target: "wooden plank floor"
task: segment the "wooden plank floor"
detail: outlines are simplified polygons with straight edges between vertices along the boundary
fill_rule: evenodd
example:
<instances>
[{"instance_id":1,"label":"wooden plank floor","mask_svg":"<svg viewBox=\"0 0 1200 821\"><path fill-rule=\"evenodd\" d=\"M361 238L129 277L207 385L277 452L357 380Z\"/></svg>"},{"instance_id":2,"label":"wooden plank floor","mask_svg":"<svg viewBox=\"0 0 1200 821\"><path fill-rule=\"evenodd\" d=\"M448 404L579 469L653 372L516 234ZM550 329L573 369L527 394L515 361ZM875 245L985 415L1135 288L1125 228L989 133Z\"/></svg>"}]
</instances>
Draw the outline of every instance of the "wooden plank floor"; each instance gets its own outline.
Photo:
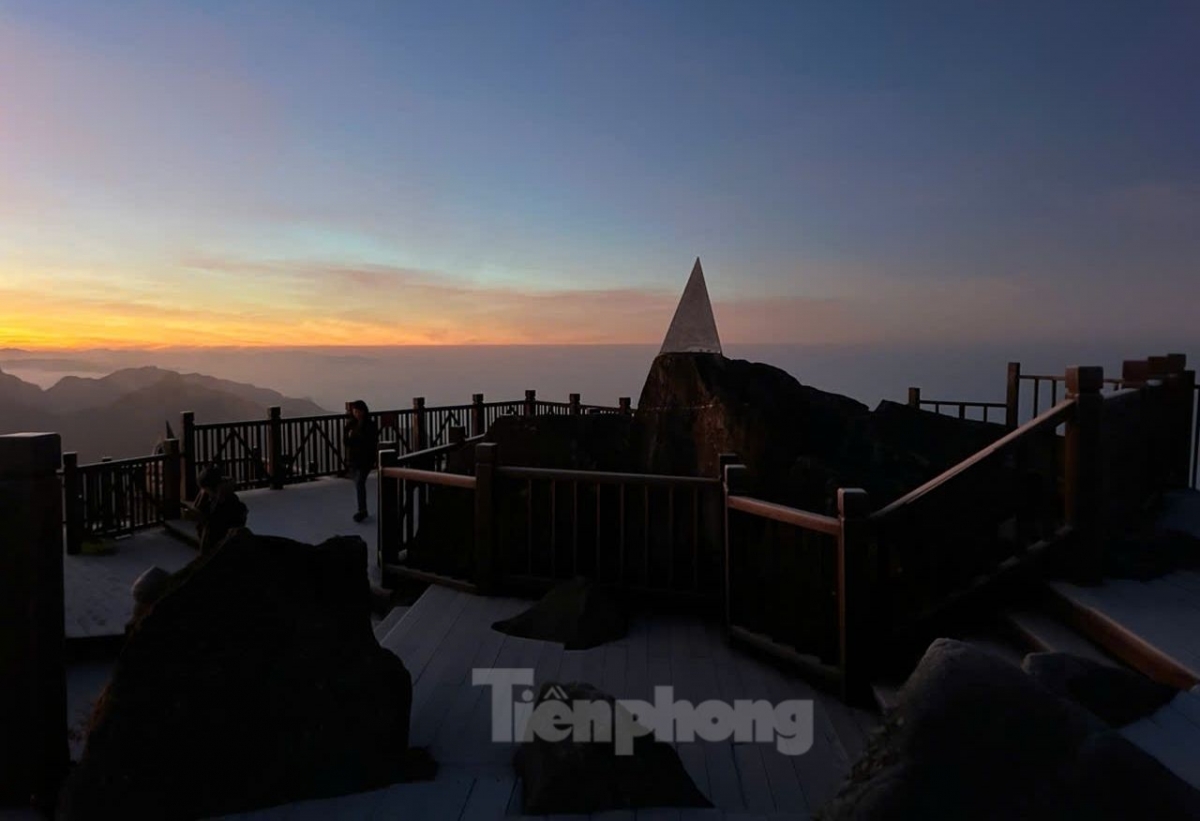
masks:
<instances>
[{"instance_id":1,"label":"wooden plank floor","mask_svg":"<svg viewBox=\"0 0 1200 821\"><path fill-rule=\"evenodd\" d=\"M429 747L441 766L437 780L428 783L395 785L387 789L344 798L295 804L238 817L246 819L371 818L410 817L457 819L481 819L520 815L520 787L510 764L516 745L491 741L491 697L489 688L471 685L472 668L533 668L536 685L552 680L589 682L616 697L652 699L654 686L673 686L676 698L695 702L711 699L812 699L815 723L813 748L801 756L785 756L769 743L679 742L675 745L690 776L717 807L703 812L665 808L632 812L595 814L591 818L638 821L652 819L807 818L837 791L875 723L874 717L813 690L809 685L726 644L717 628L687 616L634 617L629 634L623 640L586 651L566 651L558 644L506 636L490 628L492 623L528 608L530 601L476 596L436 586L429 589L380 643L403 659L414 679L412 745Z\"/></svg>"}]
</instances>

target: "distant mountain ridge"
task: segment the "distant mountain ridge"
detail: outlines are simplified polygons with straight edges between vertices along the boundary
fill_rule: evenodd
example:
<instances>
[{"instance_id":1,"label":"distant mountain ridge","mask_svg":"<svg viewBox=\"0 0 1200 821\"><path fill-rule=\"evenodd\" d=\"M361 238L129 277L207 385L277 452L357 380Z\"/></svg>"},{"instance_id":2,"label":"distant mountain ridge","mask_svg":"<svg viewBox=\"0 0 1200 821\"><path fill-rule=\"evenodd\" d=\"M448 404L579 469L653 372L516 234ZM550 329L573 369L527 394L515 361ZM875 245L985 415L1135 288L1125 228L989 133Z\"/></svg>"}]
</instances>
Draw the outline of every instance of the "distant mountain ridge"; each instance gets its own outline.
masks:
<instances>
[{"instance_id":1,"label":"distant mountain ridge","mask_svg":"<svg viewBox=\"0 0 1200 821\"><path fill-rule=\"evenodd\" d=\"M119 370L101 378L66 376L46 391L0 370L0 433L36 430L61 433L64 451L76 451L83 463L104 457L123 458L148 454L169 423L178 435L181 412L194 411L197 421L204 423L266 418L270 406L279 406L284 416L304 416L330 413L310 400L288 397L274 390L197 373L184 374L152 366Z\"/></svg>"}]
</instances>

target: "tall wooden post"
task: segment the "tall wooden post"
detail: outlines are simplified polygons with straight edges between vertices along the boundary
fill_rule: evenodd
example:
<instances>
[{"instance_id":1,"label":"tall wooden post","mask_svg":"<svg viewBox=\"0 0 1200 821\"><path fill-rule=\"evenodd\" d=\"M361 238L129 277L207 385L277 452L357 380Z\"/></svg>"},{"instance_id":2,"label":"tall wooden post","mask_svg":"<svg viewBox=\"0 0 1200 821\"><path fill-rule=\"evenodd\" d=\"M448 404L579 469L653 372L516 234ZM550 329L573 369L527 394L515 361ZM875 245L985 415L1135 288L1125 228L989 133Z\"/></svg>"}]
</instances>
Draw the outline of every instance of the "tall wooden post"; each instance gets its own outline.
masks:
<instances>
[{"instance_id":1,"label":"tall wooden post","mask_svg":"<svg viewBox=\"0 0 1200 821\"><path fill-rule=\"evenodd\" d=\"M1122 373L1121 378L1124 388L1135 388L1143 386L1149 378L1149 360L1124 360L1122 367Z\"/></svg>"},{"instance_id":2,"label":"tall wooden post","mask_svg":"<svg viewBox=\"0 0 1200 821\"><path fill-rule=\"evenodd\" d=\"M493 443L481 443L476 446L475 480L475 509L474 582L482 592L493 588L496 576L497 529L496 525L495 494L496 468L499 462L498 444Z\"/></svg>"},{"instance_id":3,"label":"tall wooden post","mask_svg":"<svg viewBox=\"0 0 1200 821\"><path fill-rule=\"evenodd\" d=\"M181 516L182 476L182 468L180 444L177 439L168 439L163 442L164 454L162 476L162 514L165 520L176 520Z\"/></svg>"},{"instance_id":4,"label":"tall wooden post","mask_svg":"<svg viewBox=\"0 0 1200 821\"><path fill-rule=\"evenodd\" d=\"M1193 396L1195 389L1195 372L1187 369L1186 354L1168 354L1167 359L1171 430L1169 437L1169 452L1170 463L1169 488L1180 489L1188 486L1191 457L1192 413Z\"/></svg>"},{"instance_id":5,"label":"tall wooden post","mask_svg":"<svg viewBox=\"0 0 1200 821\"><path fill-rule=\"evenodd\" d=\"M1021 366L1019 362L1009 362L1007 368L1006 399L1006 412L1005 425L1010 430L1014 430L1020 426L1020 394Z\"/></svg>"},{"instance_id":6,"label":"tall wooden post","mask_svg":"<svg viewBox=\"0 0 1200 821\"><path fill-rule=\"evenodd\" d=\"M82 548L84 521L82 475L79 469L77 453L69 452L62 455L62 484L66 540L66 551L68 555L78 555Z\"/></svg>"},{"instance_id":7,"label":"tall wooden post","mask_svg":"<svg viewBox=\"0 0 1200 821\"><path fill-rule=\"evenodd\" d=\"M466 427L456 425L448 428L448 443L456 447L461 447L466 439Z\"/></svg>"},{"instance_id":8,"label":"tall wooden post","mask_svg":"<svg viewBox=\"0 0 1200 821\"><path fill-rule=\"evenodd\" d=\"M485 422L484 393L476 393L472 396L471 419L471 437L483 435L486 431Z\"/></svg>"},{"instance_id":9,"label":"tall wooden post","mask_svg":"<svg viewBox=\"0 0 1200 821\"><path fill-rule=\"evenodd\" d=\"M921 398L921 389L918 387L909 387L908 390L907 403L909 407L916 408L920 408Z\"/></svg>"},{"instance_id":10,"label":"tall wooden post","mask_svg":"<svg viewBox=\"0 0 1200 821\"><path fill-rule=\"evenodd\" d=\"M837 564L837 587L839 638L839 657L842 670L842 696L845 701L854 701L861 697L869 685L868 666L871 653L869 646L870 628L871 587L869 530L870 500L866 490L839 488L838 493L839 529Z\"/></svg>"},{"instance_id":11,"label":"tall wooden post","mask_svg":"<svg viewBox=\"0 0 1200 821\"><path fill-rule=\"evenodd\" d=\"M1065 507L1067 523L1074 529L1073 538L1078 548L1077 557L1084 575L1098 578L1102 553L1104 468L1102 453L1101 425L1104 399L1101 393L1104 376L1102 367L1071 367L1066 374L1067 397L1075 399L1075 414L1066 422Z\"/></svg>"},{"instance_id":12,"label":"tall wooden post","mask_svg":"<svg viewBox=\"0 0 1200 821\"><path fill-rule=\"evenodd\" d=\"M189 411L182 414L181 428L183 463L183 476L185 501L192 502L198 494L198 467L196 457L197 453L194 418L194 412Z\"/></svg>"},{"instance_id":13,"label":"tall wooden post","mask_svg":"<svg viewBox=\"0 0 1200 821\"><path fill-rule=\"evenodd\" d=\"M619 410L622 415L631 415L632 411L631 406L631 401L630 397L619 397Z\"/></svg>"},{"instance_id":14,"label":"tall wooden post","mask_svg":"<svg viewBox=\"0 0 1200 821\"><path fill-rule=\"evenodd\" d=\"M283 489L285 477L285 468L283 460L282 426L281 408L277 406L269 407L268 418L267 443L268 447L267 468L270 481L270 488L276 490Z\"/></svg>"},{"instance_id":15,"label":"tall wooden post","mask_svg":"<svg viewBox=\"0 0 1200 821\"><path fill-rule=\"evenodd\" d=\"M526 389L523 407L523 415L527 417L533 417L536 413L536 390Z\"/></svg>"},{"instance_id":16,"label":"tall wooden post","mask_svg":"<svg viewBox=\"0 0 1200 821\"><path fill-rule=\"evenodd\" d=\"M736 585L741 581L734 578L735 554L740 546L731 520L728 500L730 496L743 495L748 494L750 487L750 478L746 467L742 464L727 463L723 465L724 507L724 557L725 567L724 586L725 624L727 629L734 625ZM732 454L722 454L718 459L723 462L727 457L737 458Z\"/></svg>"},{"instance_id":17,"label":"tall wooden post","mask_svg":"<svg viewBox=\"0 0 1200 821\"><path fill-rule=\"evenodd\" d=\"M60 436L52 433L25 433L0 436L0 695L0 806L29 806L31 799L41 806L50 805L69 764L64 647L63 515L61 486L56 472L62 460Z\"/></svg>"},{"instance_id":18,"label":"tall wooden post","mask_svg":"<svg viewBox=\"0 0 1200 821\"><path fill-rule=\"evenodd\" d=\"M410 444L413 451L421 451L428 448L428 438L427 421L425 411L425 397L415 397L412 401L412 407L410 437Z\"/></svg>"},{"instance_id":19,"label":"tall wooden post","mask_svg":"<svg viewBox=\"0 0 1200 821\"><path fill-rule=\"evenodd\" d=\"M387 565L398 563L401 544L400 500L397 485L399 481L385 475L385 469L395 467L398 463L399 455L397 450L390 448L378 451L377 498L378 519L377 524L377 552L376 561L385 585L389 582L385 569Z\"/></svg>"},{"instance_id":20,"label":"tall wooden post","mask_svg":"<svg viewBox=\"0 0 1200 821\"><path fill-rule=\"evenodd\" d=\"M569 414L573 416L578 416L581 412L580 393L571 393L568 398L569 410Z\"/></svg>"}]
</instances>

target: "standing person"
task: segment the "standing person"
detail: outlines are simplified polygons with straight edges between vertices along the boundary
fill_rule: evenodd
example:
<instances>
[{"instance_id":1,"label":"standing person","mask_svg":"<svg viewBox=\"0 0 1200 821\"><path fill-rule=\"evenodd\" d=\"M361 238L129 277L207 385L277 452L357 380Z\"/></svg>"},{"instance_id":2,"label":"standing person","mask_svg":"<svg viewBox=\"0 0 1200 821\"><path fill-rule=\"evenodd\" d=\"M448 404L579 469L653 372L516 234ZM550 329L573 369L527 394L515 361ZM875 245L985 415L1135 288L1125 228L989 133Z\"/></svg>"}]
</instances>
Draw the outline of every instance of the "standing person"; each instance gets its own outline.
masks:
<instances>
[{"instance_id":1,"label":"standing person","mask_svg":"<svg viewBox=\"0 0 1200 821\"><path fill-rule=\"evenodd\" d=\"M376 465L378 432L367 405L363 400L355 400L350 406L352 419L347 425L344 439L347 450L346 461L353 474L357 496L357 511L353 517L356 522L361 522L368 517L366 485L367 478Z\"/></svg>"}]
</instances>

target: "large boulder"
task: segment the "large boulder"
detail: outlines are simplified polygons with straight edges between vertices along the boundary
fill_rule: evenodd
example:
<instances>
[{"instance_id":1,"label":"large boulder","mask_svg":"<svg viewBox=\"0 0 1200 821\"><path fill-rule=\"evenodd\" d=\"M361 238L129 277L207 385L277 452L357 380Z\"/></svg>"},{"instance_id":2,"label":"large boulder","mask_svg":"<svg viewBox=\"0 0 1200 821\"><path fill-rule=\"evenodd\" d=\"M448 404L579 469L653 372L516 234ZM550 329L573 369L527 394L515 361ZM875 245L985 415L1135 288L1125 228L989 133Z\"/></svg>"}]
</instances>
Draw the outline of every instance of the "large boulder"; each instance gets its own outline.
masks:
<instances>
[{"instance_id":1,"label":"large boulder","mask_svg":"<svg viewBox=\"0 0 1200 821\"><path fill-rule=\"evenodd\" d=\"M712 807L691 779L674 748L648 734L633 739L632 754L618 754L615 739L618 733L613 729L607 741L600 741L599 731L594 740L580 740L571 735L561 740L549 740L536 729L541 722L536 710L526 731L529 738L521 743L514 757L514 767L523 784L523 812L528 815L588 813L651 807ZM613 698L588 684L576 683L547 683L541 690L535 704L541 707L551 701L564 702L570 715L572 710L584 711L579 702L607 702L610 710L624 710ZM633 717L623 711L623 720L632 725Z\"/></svg>"},{"instance_id":2,"label":"large boulder","mask_svg":"<svg viewBox=\"0 0 1200 821\"><path fill-rule=\"evenodd\" d=\"M717 476L720 453L735 452L764 487L785 474L798 456L804 455L826 458L835 456L853 420L868 413L868 407L855 400L801 384L787 372L767 364L730 359L718 354L660 354L653 362L642 391L635 416L639 428L641 464L648 473Z\"/></svg>"},{"instance_id":3,"label":"large boulder","mask_svg":"<svg viewBox=\"0 0 1200 821\"><path fill-rule=\"evenodd\" d=\"M1200 795L1146 753L1112 734L1111 729L1086 710L1048 690L1011 663L962 642L940 638L933 643L901 691L898 704L854 768L849 783L817 816L822 819L973 818L987 819L1132 818L1200 818Z\"/></svg>"},{"instance_id":4,"label":"large boulder","mask_svg":"<svg viewBox=\"0 0 1200 821\"><path fill-rule=\"evenodd\" d=\"M199 558L173 576L165 592L132 626L110 682L97 705L85 751L63 790L59 816L64 819L112 818L183 819L210 817L305 799L327 797L378 788L405 778L412 692L410 675L398 657L379 646L372 634L365 545L360 537L339 537L315 546L238 530L213 553Z\"/></svg>"},{"instance_id":5,"label":"large boulder","mask_svg":"<svg viewBox=\"0 0 1200 821\"><path fill-rule=\"evenodd\" d=\"M557 586L531 608L509 619L494 623L492 628L507 635L562 643L567 650L587 649L625 637L628 627L627 616L621 604L613 597L584 578L576 578Z\"/></svg>"},{"instance_id":6,"label":"large boulder","mask_svg":"<svg viewBox=\"0 0 1200 821\"><path fill-rule=\"evenodd\" d=\"M1154 681L1135 671L1060 652L1029 653L1023 661L1022 667L1028 675L1048 690L1081 706L1114 728L1118 728L1151 714L1173 699L1178 691L1171 687Z\"/></svg>"}]
</instances>

